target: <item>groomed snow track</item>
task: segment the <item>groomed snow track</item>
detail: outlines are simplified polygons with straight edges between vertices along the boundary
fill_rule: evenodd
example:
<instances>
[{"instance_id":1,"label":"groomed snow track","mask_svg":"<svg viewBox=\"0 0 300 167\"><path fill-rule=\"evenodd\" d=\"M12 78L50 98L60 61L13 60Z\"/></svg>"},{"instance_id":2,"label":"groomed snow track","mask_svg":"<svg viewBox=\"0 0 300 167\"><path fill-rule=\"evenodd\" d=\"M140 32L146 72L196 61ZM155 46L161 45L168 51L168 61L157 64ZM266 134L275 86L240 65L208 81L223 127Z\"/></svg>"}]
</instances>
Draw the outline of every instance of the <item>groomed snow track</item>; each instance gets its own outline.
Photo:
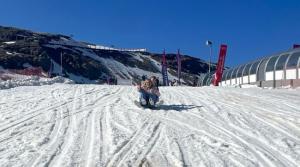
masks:
<instances>
[{"instance_id":1,"label":"groomed snow track","mask_svg":"<svg viewBox=\"0 0 300 167\"><path fill-rule=\"evenodd\" d=\"M299 166L300 162L300 90L269 90L254 88L245 89L229 88L215 88L207 87L199 88L183 87L161 88L164 104L157 110L142 109L136 106L133 101L138 97L135 87L115 86L79 85L56 84L48 86L21 87L0 91L0 166L50 166L54 167L63 166L83 166L87 167L98 166L180 166L295 166Z\"/></svg>"}]
</instances>

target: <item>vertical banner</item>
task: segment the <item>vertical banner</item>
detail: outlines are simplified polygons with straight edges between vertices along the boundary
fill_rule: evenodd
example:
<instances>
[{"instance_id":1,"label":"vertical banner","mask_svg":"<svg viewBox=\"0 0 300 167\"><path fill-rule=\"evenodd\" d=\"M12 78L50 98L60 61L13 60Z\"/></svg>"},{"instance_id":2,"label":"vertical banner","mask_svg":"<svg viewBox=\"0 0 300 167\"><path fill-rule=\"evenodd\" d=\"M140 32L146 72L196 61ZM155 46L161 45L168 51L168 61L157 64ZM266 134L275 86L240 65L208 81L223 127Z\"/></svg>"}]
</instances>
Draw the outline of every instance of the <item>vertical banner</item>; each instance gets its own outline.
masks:
<instances>
[{"instance_id":1,"label":"vertical banner","mask_svg":"<svg viewBox=\"0 0 300 167\"><path fill-rule=\"evenodd\" d=\"M162 56L161 65L162 69L161 70L163 82L164 87L166 83L165 84L164 71L164 65L165 55L165 51L164 49Z\"/></svg>"},{"instance_id":2,"label":"vertical banner","mask_svg":"<svg viewBox=\"0 0 300 167\"><path fill-rule=\"evenodd\" d=\"M181 76L181 60L180 49L178 49L177 56L177 71L178 83L180 86L181 82L180 83Z\"/></svg>"},{"instance_id":3,"label":"vertical banner","mask_svg":"<svg viewBox=\"0 0 300 167\"><path fill-rule=\"evenodd\" d=\"M221 45L220 50L219 57L218 61L217 68L216 72L214 76L213 83L214 86L218 86L220 81L221 81L224 68L226 54L227 52L227 45Z\"/></svg>"},{"instance_id":4,"label":"vertical banner","mask_svg":"<svg viewBox=\"0 0 300 167\"><path fill-rule=\"evenodd\" d=\"M163 84L164 86L168 86L169 84L168 78L167 69L166 57L165 50L163 51L162 60L162 65L161 63L162 67L162 72Z\"/></svg>"}]
</instances>

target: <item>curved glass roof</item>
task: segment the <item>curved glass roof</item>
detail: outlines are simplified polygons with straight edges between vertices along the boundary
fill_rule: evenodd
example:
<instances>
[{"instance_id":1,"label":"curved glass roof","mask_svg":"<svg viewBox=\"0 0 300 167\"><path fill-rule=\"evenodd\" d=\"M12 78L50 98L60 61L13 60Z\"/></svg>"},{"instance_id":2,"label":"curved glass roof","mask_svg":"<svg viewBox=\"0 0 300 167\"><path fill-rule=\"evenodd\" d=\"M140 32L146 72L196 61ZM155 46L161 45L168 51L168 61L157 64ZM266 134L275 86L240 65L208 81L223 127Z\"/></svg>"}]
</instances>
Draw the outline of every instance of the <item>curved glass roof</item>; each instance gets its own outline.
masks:
<instances>
[{"instance_id":1,"label":"curved glass roof","mask_svg":"<svg viewBox=\"0 0 300 167\"><path fill-rule=\"evenodd\" d=\"M276 62L279 57L279 55L275 56L274 56L270 58L267 64L266 71L267 72L272 71L276 68L274 68Z\"/></svg>"},{"instance_id":2,"label":"curved glass roof","mask_svg":"<svg viewBox=\"0 0 300 167\"><path fill-rule=\"evenodd\" d=\"M297 53L293 53L289 59L286 66L288 68L286 69L296 68L297 66L297 64L299 60L300 56L300 52L295 52Z\"/></svg>"},{"instance_id":3,"label":"curved glass roof","mask_svg":"<svg viewBox=\"0 0 300 167\"><path fill-rule=\"evenodd\" d=\"M227 77L228 70L225 70L223 73L222 77L222 81L226 80L226 75Z\"/></svg>"},{"instance_id":4,"label":"curved glass roof","mask_svg":"<svg viewBox=\"0 0 300 167\"><path fill-rule=\"evenodd\" d=\"M285 55L281 55L277 62L275 70L283 70L285 67L285 63L286 65L287 59L288 59L290 55L288 54L283 54Z\"/></svg>"},{"instance_id":5,"label":"curved glass roof","mask_svg":"<svg viewBox=\"0 0 300 167\"><path fill-rule=\"evenodd\" d=\"M252 64L253 63L249 63L249 65L248 63L244 69L242 76L244 76L249 75L249 71Z\"/></svg>"},{"instance_id":6,"label":"curved glass roof","mask_svg":"<svg viewBox=\"0 0 300 167\"><path fill-rule=\"evenodd\" d=\"M231 79L231 74L233 70L234 69L230 69L230 71L229 69L226 77L226 81L227 80Z\"/></svg>"},{"instance_id":7,"label":"curved glass roof","mask_svg":"<svg viewBox=\"0 0 300 167\"><path fill-rule=\"evenodd\" d=\"M240 67L237 73L237 77L242 77L242 73L246 65L247 64L240 66Z\"/></svg>"},{"instance_id":8,"label":"curved glass roof","mask_svg":"<svg viewBox=\"0 0 300 167\"><path fill-rule=\"evenodd\" d=\"M286 69L297 68L297 66L300 66L300 49L292 49L285 52L274 54L271 56L263 57L261 58L246 64L239 66L230 69L224 70L222 77L222 81L224 81L239 77L256 74L258 74L258 69L262 80L264 77L264 72L267 71L265 72L276 70L282 70L286 68ZM207 85L212 80L212 76L215 72L211 72L210 74L205 75L203 79L202 84Z\"/></svg>"},{"instance_id":9,"label":"curved glass roof","mask_svg":"<svg viewBox=\"0 0 300 167\"><path fill-rule=\"evenodd\" d=\"M236 67L236 69L235 67L231 75L231 79L234 78L236 78L237 72L239 68L240 67Z\"/></svg>"},{"instance_id":10,"label":"curved glass roof","mask_svg":"<svg viewBox=\"0 0 300 167\"><path fill-rule=\"evenodd\" d=\"M260 61L257 61L253 63L250 70L250 75L255 74L256 74L258 65L259 65Z\"/></svg>"}]
</instances>

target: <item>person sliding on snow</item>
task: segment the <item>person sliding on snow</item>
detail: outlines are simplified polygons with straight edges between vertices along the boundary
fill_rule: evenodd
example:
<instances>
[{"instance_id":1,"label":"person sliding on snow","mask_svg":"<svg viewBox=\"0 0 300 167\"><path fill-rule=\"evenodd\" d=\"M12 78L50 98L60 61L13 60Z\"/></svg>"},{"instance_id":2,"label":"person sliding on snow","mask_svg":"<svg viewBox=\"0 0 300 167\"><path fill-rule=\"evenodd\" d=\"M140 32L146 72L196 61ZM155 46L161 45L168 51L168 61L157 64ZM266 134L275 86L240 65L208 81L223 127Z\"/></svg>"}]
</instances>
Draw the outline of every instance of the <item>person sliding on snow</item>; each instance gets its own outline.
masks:
<instances>
[{"instance_id":1,"label":"person sliding on snow","mask_svg":"<svg viewBox=\"0 0 300 167\"><path fill-rule=\"evenodd\" d=\"M158 85L159 87L159 81L157 77L153 76L151 76L150 79L154 86L154 89L155 87L158 91L159 90Z\"/></svg>"},{"instance_id":2,"label":"person sliding on snow","mask_svg":"<svg viewBox=\"0 0 300 167\"><path fill-rule=\"evenodd\" d=\"M151 76L150 79L153 84L153 89L152 87L153 91L153 92L157 92L158 93L154 93L156 99L155 103L157 103L159 100L160 92L159 91L159 87L158 89L159 85L159 81L158 78L154 77L156 76Z\"/></svg>"},{"instance_id":3,"label":"person sliding on snow","mask_svg":"<svg viewBox=\"0 0 300 167\"><path fill-rule=\"evenodd\" d=\"M148 106L146 105L154 106L159 99L160 94L158 89L153 85L155 85L150 79L146 79L146 80L141 82L141 85L138 85L137 88L140 93L140 102L141 106Z\"/></svg>"}]
</instances>

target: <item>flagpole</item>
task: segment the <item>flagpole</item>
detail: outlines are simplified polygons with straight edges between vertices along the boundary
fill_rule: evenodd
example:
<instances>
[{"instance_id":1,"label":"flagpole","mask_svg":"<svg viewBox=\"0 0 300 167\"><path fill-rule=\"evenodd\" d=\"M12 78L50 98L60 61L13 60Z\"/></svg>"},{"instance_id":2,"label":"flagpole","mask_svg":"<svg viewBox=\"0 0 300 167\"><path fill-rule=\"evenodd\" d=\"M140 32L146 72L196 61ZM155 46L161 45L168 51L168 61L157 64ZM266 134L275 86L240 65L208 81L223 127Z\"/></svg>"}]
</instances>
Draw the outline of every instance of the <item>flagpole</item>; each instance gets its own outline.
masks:
<instances>
[{"instance_id":1,"label":"flagpole","mask_svg":"<svg viewBox=\"0 0 300 167\"><path fill-rule=\"evenodd\" d=\"M178 83L180 86L181 81L180 83L181 75L181 62L180 49L178 49L177 58L177 64L178 68L177 66L178 78Z\"/></svg>"},{"instance_id":2,"label":"flagpole","mask_svg":"<svg viewBox=\"0 0 300 167\"><path fill-rule=\"evenodd\" d=\"M211 71L211 64L212 50L212 45L210 45L210 54L209 67L209 74Z\"/></svg>"},{"instance_id":3,"label":"flagpole","mask_svg":"<svg viewBox=\"0 0 300 167\"><path fill-rule=\"evenodd\" d=\"M207 47L208 45L210 50L209 63L209 74L211 71L211 64L212 50L212 42L208 40L206 42Z\"/></svg>"}]
</instances>

